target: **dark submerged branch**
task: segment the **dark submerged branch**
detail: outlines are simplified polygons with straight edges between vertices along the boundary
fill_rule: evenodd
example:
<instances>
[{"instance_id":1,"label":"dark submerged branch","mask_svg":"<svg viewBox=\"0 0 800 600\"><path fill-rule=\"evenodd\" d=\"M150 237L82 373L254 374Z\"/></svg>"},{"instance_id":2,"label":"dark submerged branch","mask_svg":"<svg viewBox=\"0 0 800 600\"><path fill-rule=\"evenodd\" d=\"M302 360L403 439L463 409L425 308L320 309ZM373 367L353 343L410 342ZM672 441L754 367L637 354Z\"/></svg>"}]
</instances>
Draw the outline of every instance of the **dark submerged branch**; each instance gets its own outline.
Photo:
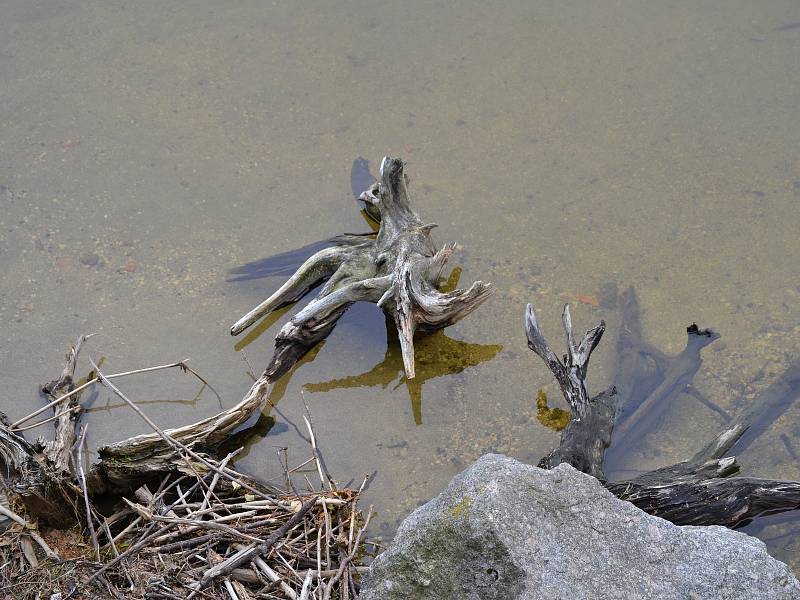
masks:
<instances>
[{"instance_id":1,"label":"dark submerged branch","mask_svg":"<svg viewBox=\"0 0 800 600\"><path fill-rule=\"evenodd\" d=\"M562 431L560 445L541 460L538 466L551 469L564 461L604 482L605 478L602 468L604 452L610 442L615 409L613 388L590 399L585 383L590 356L605 332L605 321L587 331L577 346L575 342L569 305L565 305L562 315L562 322L566 336L567 350L563 361L557 357L546 341L537 320L532 304L528 304L525 319L525 327L529 347L543 360L555 377L570 408L572 418L566 428Z\"/></svg>"},{"instance_id":2,"label":"dark submerged branch","mask_svg":"<svg viewBox=\"0 0 800 600\"><path fill-rule=\"evenodd\" d=\"M604 453L609 444L615 417L613 392L604 392L589 400L585 385L589 355L602 335L602 326L589 331L577 348L574 342L568 307L562 319L567 336L568 353L562 362L548 346L538 325L533 309L530 304L526 313L526 331L530 348L542 358L558 382L571 409L572 419L563 432L559 446L541 460L539 466L550 469L563 461L601 480L612 493L649 513L682 525L721 525L734 528L747 524L755 517L800 508L800 483L745 477L731 477L740 471L735 456L724 456L742 437L752 422L764 422L757 409L752 409L741 419L722 432L690 460L649 472L625 481L606 482L602 470ZM718 336L693 324L687 330L689 337L687 347L673 364L672 372L662 379L660 384L652 387L646 399L628 419L628 431L651 410L660 405L673 393L688 385L699 367L699 350ZM782 391L796 392L798 378L791 367L786 376L776 385ZM777 395L773 389L761 409L772 415L781 407L785 410L785 403L774 399ZM628 365L626 375L633 378L635 371ZM653 369L645 362L636 363L648 370Z\"/></svg>"}]
</instances>

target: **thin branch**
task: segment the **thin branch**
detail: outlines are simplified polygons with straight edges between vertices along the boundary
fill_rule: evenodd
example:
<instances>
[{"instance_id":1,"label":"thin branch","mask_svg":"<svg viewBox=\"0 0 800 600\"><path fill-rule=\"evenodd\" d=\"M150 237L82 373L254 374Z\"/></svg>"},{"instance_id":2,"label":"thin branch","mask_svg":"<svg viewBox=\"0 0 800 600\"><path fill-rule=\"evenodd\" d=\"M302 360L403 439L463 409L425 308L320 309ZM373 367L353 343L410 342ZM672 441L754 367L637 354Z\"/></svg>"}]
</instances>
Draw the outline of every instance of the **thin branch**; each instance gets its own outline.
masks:
<instances>
[{"instance_id":1,"label":"thin branch","mask_svg":"<svg viewBox=\"0 0 800 600\"><path fill-rule=\"evenodd\" d=\"M172 368L180 368L185 372L190 372L213 391L219 400L219 395L209 383L195 371L186 364L189 359L187 358L179 362L132 370L106 375L105 377L110 380L127 376L145 373ZM68 398L80 392L91 385L101 380L96 376L83 384L57 398L33 412L12 423L9 430L22 430L18 426Z\"/></svg>"},{"instance_id":2,"label":"thin branch","mask_svg":"<svg viewBox=\"0 0 800 600\"><path fill-rule=\"evenodd\" d=\"M72 406L72 407L57 413L50 417L42 420L30 425L24 427L20 427L13 429L14 433L17 433L32 429L56 420L60 418L60 417L69 413L76 412L81 410L81 406Z\"/></svg>"},{"instance_id":3,"label":"thin branch","mask_svg":"<svg viewBox=\"0 0 800 600\"><path fill-rule=\"evenodd\" d=\"M76 464L80 483L83 495L87 521L97 561L101 561L99 545L94 525L94 521L89 499L82 457L82 450L84 446L87 429L88 427L84 425L77 446L77 457Z\"/></svg>"}]
</instances>

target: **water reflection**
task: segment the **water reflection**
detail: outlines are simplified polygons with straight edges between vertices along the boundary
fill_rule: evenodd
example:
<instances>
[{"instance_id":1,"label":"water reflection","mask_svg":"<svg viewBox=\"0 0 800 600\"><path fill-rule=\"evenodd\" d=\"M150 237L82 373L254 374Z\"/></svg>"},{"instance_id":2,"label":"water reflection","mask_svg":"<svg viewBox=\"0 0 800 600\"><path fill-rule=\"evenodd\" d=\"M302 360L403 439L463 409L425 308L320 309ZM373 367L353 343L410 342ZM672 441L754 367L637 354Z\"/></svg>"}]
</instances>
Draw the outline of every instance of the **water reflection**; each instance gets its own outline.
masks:
<instances>
[{"instance_id":1,"label":"water reflection","mask_svg":"<svg viewBox=\"0 0 800 600\"><path fill-rule=\"evenodd\" d=\"M387 319L386 328L388 341L386 352L382 361L367 372L321 382L304 384L303 389L312 393L329 391L339 389L380 386L385 389L396 381L395 390L404 384L408 391L415 423L420 426L423 422L422 413L422 387L428 381L435 378L460 373L466 369L492 359L502 350L502 345L493 345L469 343L448 337L442 329L430 334L418 335L415 339L415 353L416 377L410 380L405 377L401 349L394 324Z\"/></svg>"},{"instance_id":2,"label":"water reflection","mask_svg":"<svg viewBox=\"0 0 800 600\"><path fill-rule=\"evenodd\" d=\"M361 374L343 377L317 383L307 383L302 388L313 393L339 389L380 386L384 389L397 380L394 390L405 384L411 403L415 425L422 425L422 387L426 381L438 377L460 373L466 369L492 359L502 350L502 345L477 344L465 342L448 337L442 329L431 333L418 333L415 338L415 354L416 376L410 380L405 377L401 348L396 328L392 320L386 318L387 347L383 360L368 371ZM456 289L462 271L460 267L455 267L446 280L439 281L438 289L445 293Z\"/></svg>"},{"instance_id":3,"label":"water reflection","mask_svg":"<svg viewBox=\"0 0 800 600\"><path fill-rule=\"evenodd\" d=\"M537 411L536 416L540 424L554 431L559 432L563 430L569 423L571 419L571 415L569 411L564 410L560 408L550 408L548 405L548 399L544 389L540 389L537 394L536 405Z\"/></svg>"}]
</instances>

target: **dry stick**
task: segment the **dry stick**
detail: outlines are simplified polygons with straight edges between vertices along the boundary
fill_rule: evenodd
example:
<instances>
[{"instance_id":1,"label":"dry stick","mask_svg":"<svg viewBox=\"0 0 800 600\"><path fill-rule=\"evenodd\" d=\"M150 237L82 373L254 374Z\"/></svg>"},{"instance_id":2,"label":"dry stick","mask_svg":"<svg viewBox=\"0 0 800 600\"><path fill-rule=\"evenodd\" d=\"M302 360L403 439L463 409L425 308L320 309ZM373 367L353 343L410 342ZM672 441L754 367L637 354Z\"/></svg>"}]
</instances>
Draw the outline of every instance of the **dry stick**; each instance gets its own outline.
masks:
<instances>
[{"instance_id":1,"label":"dry stick","mask_svg":"<svg viewBox=\"0 0 800 600\"><path fill-rule=\"evenodd\" d=\"M303 583L299 600L307 600L310 589L310 585L313 577L314 571L309 569L306 574Z\"/></svg>"},{"instance_id":2,"label":"dry stick","mask_svg":"<svg viewBox=\"0 0 800 600\"><path fill-rule=\"evenodd\" d=\"M332 536L331 531L331 523L330 514L328 513L326 505L323 504L323 513L325 528L325 556L327 565L331 565L330 552L331 540Z\"/></svg>"},{"instance_id":3,"label":"dry stick","mask_svg":"<svg viewBox=\"0 0 800 600\"><path fill-rule=\"evenodd\" d=\"M79 439L77 449L77 457L76 464L83 495L88 525L94 548L97 562L101 562L99 544L94 526L92 513L90 504L82 458L82 449L84 445L87 430L87 426L84 426Z\"/></svg>"},{"instance_id":4,"label":"dry stick","mask_svg":"<svg viewBox=\"0 0 800 600\"><path fill-rule=\"evenodd\" d=\"M148 535L147 532L134 544L113 560L102 566L99 570L95 572L83 583L84 587L128 556L136 552L165 532L172 525L168 524L159 528L154 532ZM199 482L196 483L190 487L183 497L192 493L199 487ZM79 592L77 584L70 593L63 600L67 600ZM179 500L177 500L166 510L171 510ZM163 491L165 492L173 486L169 486ZM183 480L182 476L178 481ZM119 534L116 539L122 534Z\"/></svg>"},{"instance_id":5,"label":"dry stick","mask_svg":"<svg viewBox=\"0 0 800 600\"><path fill-rule=\"evenodd\" d=\"M323 490L325 489L326 478L324 477L319 458L320 454L317 448L315 436L310 422L306 415L302 416L308 430L311 442L313 457L315 461ZM330 490L334 489L330 481L328 479L328 489Z\"/></svg>"},{"instance_id":6,"label":"dry stick","mask_svg":"<svg viewBox=\"0 0 800 600\"><path fill-rule=\"evenodd\" d=\"M190 372L206 385L219 397L219 395L209 383L185 363L190 359L187 358L180 362L133 370L110 374L104 377L111 379L132 375L179 367L183 370ZM11 424L9 430L16 430L20 424L38 415L67 398L79 392L93 384L101 380L97 376L63 395L24 417Z\"/></svg>"},{"instance_id":7,"label":"dry stick","mask_svg":"<svg viewBox=\"0 0 800 600\"><path fill-rule=\"evenodd\" d=\"M305 410L304 420L306 420L306 424L309 431L312 448L312 455L317 461L318 465L318 469L323 470L330 490L338 489L336 483L331 476L325 464L324 458L316 443L316 436L313 430L313 422L310 408L305 400L305 396L301 393L301 397Z\"/></svg>"},{"instance_id":8,"label":"dry stick","mask_svg":"<svg viewBox=\"0 0 800 600\"><path fill-rule=\"evenodd\" d=\"M159 498L166 494L170 490L174 487L178 487L179 493L178 499L170 506L171 510L184 496L180 493L179 483L187 476L182 476L164 488L159 495ZM138 516L113 538L112 542L118 541L137 525L142 518L141 516ZM196 482L186 493L187 495L192 493L199 486L199 482ZM154 495L154 501L157 499Z\"/></svg>"},{"instance_id":9,"label":"dry stick","mask_svg":"<svg viewBox=\"0 0 800 600\"><path fill-rule=\"evenodd\" d=\"M259 545L250 547L245 550L240 552L223 562L213 567L205 572L199 584L199 589L206 587L211 580L216 577L227 575L234 569L258 556L264 554L270 550L274 544L288 532L303 520L306 514L316 503L316 496L308 501L283 525Z\"/></svg>"},{"instance_id":10,"label":"dry stick","mask_svg":"<svg viewBox=\"0 0 800 600\"><path fill-rule=\"evenodd\" d=\"M177 525L184 525L190 527L194 531L200 529L210 529L223 531L231 535L240 537L252 542L260 543L262 539L242 532L221 522L226 519L225 517L215 520L202 521L200 520L177 518L164 516L153 514L147 515L148 520L167 523ZM124 499L135 511L138 506L125 499ZM229 515L228 520L235 520L240 515ZM186 531L182 533L190 533L191 531Z\"/></svg>"},{"instance_id":11,"label":"dry stick","mask_svg":"<svg viewBox=\"0 0 800 600\"><path fill-rule=\"evenodd\" d=\"M277 572L270 568L264 560L257 556L253 560L253 562L273 583L278 585L291 600L296 600L296 594L280 576Z\"/></svg>"},{"instance_id":12,"label":"dry stick","mask_svg":"<svg viewBox=\"0 0 800 600\"><path fill-rule=\"evenodd\" d=\"M211 482L200 507L199 511L203 511L210 504L210 498L213 493L213 491L217 484L219 479L219 473L215 472ZM221 470L224 470L228 462L237 454L241 451L241 447L240 449L228 454L219 464Z\"/></svg>"},{"instance_id":13,"label":"dry stick","mask_svg":"<svg viewBox=\"0 0 800 600\"><path fill-rule=\"evenodd\" d=\"M289 563L278 548L283 549L291 550L291 548L286 548L287 544L285 543L280 546L273 551L275 555L284 565L299 581L300 575L296 571ZM264 560L259 557L256 559L254 559L254 563L257 560Z\"/></svg>"},{"instance_id":14,"label":"dry stick","mask_svg":"<svg viewBox=\"0 0 800 600\"><path fill-rule=\"evenodd\" d=\"M294 473L298 471L304 467L308 464L315 461L316 459L313 455L312 457L306 460L297 466L289 470L288 469L288 473Z\"/></svg>"},{"instance_id":15,"label":"dry stick","mask_svg":"<svg viewBox=\"0 0 800 600\"><path fill-rule=\"evenodd\" d=\"M62 416L69 413L77 411L82 410L82 406L73 406L65 410L55 414L48 418L37 422L31 425L26 426L13 429L14 433L20 432L35 428L47 423L58 419Z\"/></svg>"},{"instance_id":16,"label":"dry stick","mask_svg":"<svg viewBox=\"0 0 800 600\"><path fill-rule=\"evenodd\" d=\"M318 578L321 578L321 573L322 571L321 566L322 554L321 550L322 530L322 525L320 525L317 531L316 552L317 571L316 571ZM331 565L326 564L327 567Z\"/></svg>"},{"instance_id":17,"label":"dry stick","mask_svg":"<svg viewBox=\"0 0 800 600\"><path fill-rule=\"evenodd\" d=\"M363 534L366 530L373 515L373 507L371 504L364 524L360 529L355 540L354 548L342 562L336 574L331 580L326 587L324 595L324 600L329 600L333 587L341 578L349 564L354 558L359 548Z\"/></svg>"},{"instance_id":18,"label":"dry stick","mask_svg":"<svg viewBox=\"0 0 800 600\"><path fill-rule=\"evenodd\" d=\"M224 583L226 590L230 596L231 600L239 600L239 598L234 589L230 581L226 579Z\"/></svg>"},{"instance_id":19,"label":"dry stick","mask_svg":"<svg viewBox=\"0 0 800 600\"><path fill-rule=\"evenodd\" d=\"M116 546L113 541L113 536L110 529L108 519L104 518L103 523L103 529L105 534L109 540L113 552L115 557L119 557L119 552ZM124 573L130 585L130 589L134 589L134 583L127 568L123 563L121 566Z\"/></svg>"},{"instance_id":20,"label":"dry stick","mask_svg":"<svg viewBox=\"0 0 800 600\"><path fill-rule=\"evenodd\" d=\"M0 503L0 514L14 521L25 528L26 532L42 549L49 558L56 560L60 560L59 555L53 550L49 546L35 531L33 526L20 516Z\"/></svg>"}]
</instances>

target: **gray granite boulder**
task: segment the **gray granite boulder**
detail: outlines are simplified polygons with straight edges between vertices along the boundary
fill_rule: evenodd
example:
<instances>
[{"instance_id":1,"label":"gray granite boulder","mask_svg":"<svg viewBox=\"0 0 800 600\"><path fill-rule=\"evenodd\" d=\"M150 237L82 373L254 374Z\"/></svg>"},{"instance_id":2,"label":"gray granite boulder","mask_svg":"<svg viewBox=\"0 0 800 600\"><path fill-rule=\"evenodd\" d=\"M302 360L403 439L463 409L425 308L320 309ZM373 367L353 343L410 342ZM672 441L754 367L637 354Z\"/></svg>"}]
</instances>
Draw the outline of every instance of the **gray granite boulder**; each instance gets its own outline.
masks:
<instances>
[{"instance_id":1,"label":"gray granite boulder","mask_svg":"<svg viewBox=\"0 0 800 600\"><path fill-rule=\"evenodd\" d=\"M800 599L800 585L787 566L768 555L765 545L756 538L721 527L678 527L615 498L597 480L564 464L548 472L501 455L486 455L453 479L444 492L404 519L390 548L376 559L364 583L360 600L587 599Z\"/></svg>"}]
</instances>

